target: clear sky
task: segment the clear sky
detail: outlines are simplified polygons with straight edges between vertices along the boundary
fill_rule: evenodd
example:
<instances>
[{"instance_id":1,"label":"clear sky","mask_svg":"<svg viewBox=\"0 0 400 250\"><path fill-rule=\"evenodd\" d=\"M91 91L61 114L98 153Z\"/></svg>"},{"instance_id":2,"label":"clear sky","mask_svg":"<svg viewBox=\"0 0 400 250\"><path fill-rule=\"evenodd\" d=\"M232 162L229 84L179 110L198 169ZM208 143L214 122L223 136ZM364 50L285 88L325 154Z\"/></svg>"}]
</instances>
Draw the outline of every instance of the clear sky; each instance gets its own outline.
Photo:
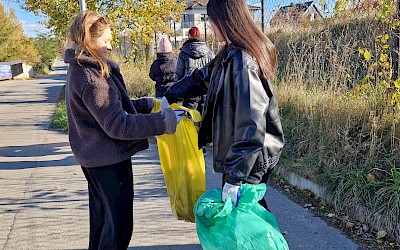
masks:
<instances>
[{"instance_id":1,"label":"clear sky","mask_svg":"<svg viewBox=\"0 0 400 250\"><path fill-rule=\"evenodd\" d=\"M11 6L15 10L18 17L23 25L26 34L30 37L35 37L39 33L45 33L50 32L43 26L39 22L45 19L34 16L34 14L26 11L21 8L18 3L15 2L18 0L0 0L6 7ZM290 5L292 3L297 3L306 2L312 0L271 0L269 1L265 1L265 19L269 20L279 8L286 5ZM248 3L256 6L260 6L261 2L260 0L248 0ZM329 5L328 6L333 4L335 0L322 0ZM316 1L317 4L322 1ZM261 13L258 14L261 15Z\"/></svg>"},{"instance_id":2,"label":"clear sky","mask_svg":"<svg viewBox=\"0 0 400 250\"><path fill-rule=\"evenodd\" d=\"M16 12L16 14L18 18L21 22L24 28L26 34L30 37L36 37L37 33L45 33L49 32L44 26L40 24L40 22L45 20L45 19L37 17L32 13L26 11L19 7L19 4L14 1L10 0L1 0L1 3L6 7L11 6Z\"/></svg>"}]
</instances>

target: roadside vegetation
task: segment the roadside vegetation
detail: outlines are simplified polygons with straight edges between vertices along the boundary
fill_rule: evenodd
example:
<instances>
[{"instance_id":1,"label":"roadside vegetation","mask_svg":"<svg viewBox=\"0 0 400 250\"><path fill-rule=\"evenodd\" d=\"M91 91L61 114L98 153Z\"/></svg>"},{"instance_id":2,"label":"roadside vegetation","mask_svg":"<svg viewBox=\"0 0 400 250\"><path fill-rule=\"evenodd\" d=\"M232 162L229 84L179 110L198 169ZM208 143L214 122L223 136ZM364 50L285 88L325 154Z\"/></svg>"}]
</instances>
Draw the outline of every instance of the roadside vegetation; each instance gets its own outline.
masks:
<instances>
[{"instance_id":1,"label":"roadside vegetation","mask_svg":"<svg viewBox=\"0 0 400 250\"><path fill-rule=\"evenodd\" d=\"M326 188L331 196L330 202L338 213L344 213L365 223L380 233L373 236L376 243L381 243L390 238L400 240L400 194L399 190L400 182L400 129L399 103L397 97L399 90L399 81L393 74L394 30L398 27L398 22L391 11L393 7L383 6L385 16L378 18L380 10L372 16L344 17L315 23L310 27L304 26L296 28L296 32L288 30L277 30L270 35L278 49L279 67L279 76L275 89L279 100L287 143L280 164L285 168L317 183ZM389 23L383 19L389 17L393 20Z\"/></svg>"},{"instance_id":2,"label":"roadside vegetation","mask_svg":"<svg viewBox=\"0 0 400 250\"><path fill-rule=\"evenodd\" d=\"M24 29L15 12L12 8L5 8L4 4L0 2L0 21L2 25L0 29L0 54L0 62L10 62L20 60L24 63L33 67L34 74L39 75L48 74L50 67L59 54L60 50L60 41L49 34L40 34L35 38L30 38L24 33Z\"/></svg>"},{"instance_id":3,"label":"roadside vegetation","mask_svg":"<svg viewBox=\"0 0 400 250\"><path fill-rule=\"evenodd\" d=\"M49 34L41 33L34 39L34 44L35 48L41 56L40 62L36 64L33 68L36 75L41 75L48 74L52 69L51 67L54 63L57 57L59 56L61 48L61 43L59 39Z\"/></svg>"},{"instance_id":4,"label":"roadside vegetation","mask_svg":"<svg viewBox=\"0 0 400 250\"><path fill-rule=\"evenodd\" d=\"M40 55L34 46L34 40L26 36L24 32L23 27L16 15L14 9L6 9L3 3L0 3L0 23L2 24L0 28L0 62L8 62L17 60L21 60L29 65L33 65L37 64L40 60Z\"/></svg>"}]
</instances>

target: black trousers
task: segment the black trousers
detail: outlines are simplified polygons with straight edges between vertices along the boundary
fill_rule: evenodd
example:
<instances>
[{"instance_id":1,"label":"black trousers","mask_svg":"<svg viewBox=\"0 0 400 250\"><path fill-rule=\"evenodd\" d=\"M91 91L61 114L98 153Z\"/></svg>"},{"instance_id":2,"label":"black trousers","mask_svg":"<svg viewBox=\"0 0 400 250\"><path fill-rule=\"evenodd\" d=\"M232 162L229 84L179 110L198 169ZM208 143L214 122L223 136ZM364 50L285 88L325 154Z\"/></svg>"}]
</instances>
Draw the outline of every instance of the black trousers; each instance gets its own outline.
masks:
<instances>
[{"instance_id":1,"label":"black trousers","mask_svg":"<svg viewBox=\"0 0 400 250\"><path fill-rule=\"evenodd\" d=\"M260 183L264 183L267 184L268 179L271 174L273 169L269 169L266 174L264 174ZM257 202L267 210L270 212L271 212L267 204L266 198L265 196L260 200ZM226 173L223 173L222 178L222 189L225 183L225 179Z\"/></svg>"},{"instance_id":2,"label":"black trousers","mask_svg":"<svg viewBox=\"0 0 400 250\"><path fill-rule=\"evenodd\" d=\"M105 249L126 250L131 239L133 228L133 179L131 158L116 164L101 167L91 168L81 167L88 182L90 219L90 233L89 250Z\"/></svg>"}]
</instances>

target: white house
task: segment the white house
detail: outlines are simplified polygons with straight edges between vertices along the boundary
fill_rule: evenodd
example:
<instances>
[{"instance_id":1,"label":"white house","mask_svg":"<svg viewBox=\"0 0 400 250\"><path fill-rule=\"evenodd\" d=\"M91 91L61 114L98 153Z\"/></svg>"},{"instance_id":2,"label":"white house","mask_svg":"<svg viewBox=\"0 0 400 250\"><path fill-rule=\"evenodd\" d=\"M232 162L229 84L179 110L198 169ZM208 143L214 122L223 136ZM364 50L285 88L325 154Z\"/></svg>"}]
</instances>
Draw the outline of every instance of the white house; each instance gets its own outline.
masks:
<instances>
[{"instance_id":1,"label":"white house","mask_svg":"<svg viewBox=\"0 0 400 250\"><path fill-rule=\"evenodd\" d=\"M207 1L186 0L186 7L182 13L182 18L180 22L171 23L171 27L174 32L174 37L172 37L173 42L179 43L187 38L188 32L191 27L195 26L199 28L202 38L205 40L211 31L207 26ZM256 15L254 14L258 11L261 11L261 7L253 5L249 5L249 8L254 18Z\"/></svg>"},{"instance_id":2,"label":"white house","mask_svg":"<svg viewBox=\"0 0 400 250\"><path fill-rule=\"evenodd\" d=\"M311 22L315 20L323 18L322 14L316 6L314 1L305 2L296 4L293 3L287 6L280 7L273 17L271 19L269 23L269 27L280 27L301 22L302 21L309 21Z\"/></svg>"},{"instance_id":3,"label":"white house","mask_svg":"<svg viewBox=\"0 0 400 250\"><path fill-rule=\"evenodd\" d=\"M182 17L181 22L175 24L174 36L176 36L176 40L179 42L187 38L188 32L191 27L195 26L199 28L202 38L206 38L207 34L210 34L210 30L207 26L207 11L206 9L207 3L187 0L186 3L186 7L182 13Z\"/></svg>"}]
</instances>

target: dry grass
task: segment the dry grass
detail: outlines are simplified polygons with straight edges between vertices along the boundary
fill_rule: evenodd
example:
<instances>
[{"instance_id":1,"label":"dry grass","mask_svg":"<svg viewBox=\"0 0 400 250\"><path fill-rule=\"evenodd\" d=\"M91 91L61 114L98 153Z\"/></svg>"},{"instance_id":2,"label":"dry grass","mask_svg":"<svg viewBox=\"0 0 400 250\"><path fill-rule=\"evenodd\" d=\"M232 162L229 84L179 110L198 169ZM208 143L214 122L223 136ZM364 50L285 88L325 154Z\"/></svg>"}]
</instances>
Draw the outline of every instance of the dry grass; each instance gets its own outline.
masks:
<instances>
[{"instance_id":1,"label":"dry grass","mask_svg":"<svg viewBox=\"0 0 400 250\"><path fill-rule=\"evenodd\" d=\"M282 164L296 172L329 188L333 195L333 201L338 210L355 214L355 207L362 205L374 213L386 215L385 225L389 234L399 237L400 195L398 191L400 151L399 113L388 106L383 91L378 87L372 87L369 92L358 92L354 89L365 75L366 70L358 53L358 48L365 47L374 50L374 38L379 25L367 19L342 22L321 23L310 29L298 30L294 32L279 31L270 35L278 50L279 70L276 92L280 105L287 144L284 149ZM387 200L391 203L383 202L382 197Z\"/></svg>"},{"instance_id":2,"label":"dry grass","mask_svg":"<svg viewBox=\"0 0 400 250\"><path fill-rule=\"evenodd\" d=\"M120 66L121 72L124 78L126 86L128 90L129 94L132 98L149 97L153 97L155 94L155 82L150 79L149 74L150 68L152 61L145 62L145 60L141 60L134 62L126 62L123 58L114 57L113 58Z\"/></svg>"}]
</instances>

